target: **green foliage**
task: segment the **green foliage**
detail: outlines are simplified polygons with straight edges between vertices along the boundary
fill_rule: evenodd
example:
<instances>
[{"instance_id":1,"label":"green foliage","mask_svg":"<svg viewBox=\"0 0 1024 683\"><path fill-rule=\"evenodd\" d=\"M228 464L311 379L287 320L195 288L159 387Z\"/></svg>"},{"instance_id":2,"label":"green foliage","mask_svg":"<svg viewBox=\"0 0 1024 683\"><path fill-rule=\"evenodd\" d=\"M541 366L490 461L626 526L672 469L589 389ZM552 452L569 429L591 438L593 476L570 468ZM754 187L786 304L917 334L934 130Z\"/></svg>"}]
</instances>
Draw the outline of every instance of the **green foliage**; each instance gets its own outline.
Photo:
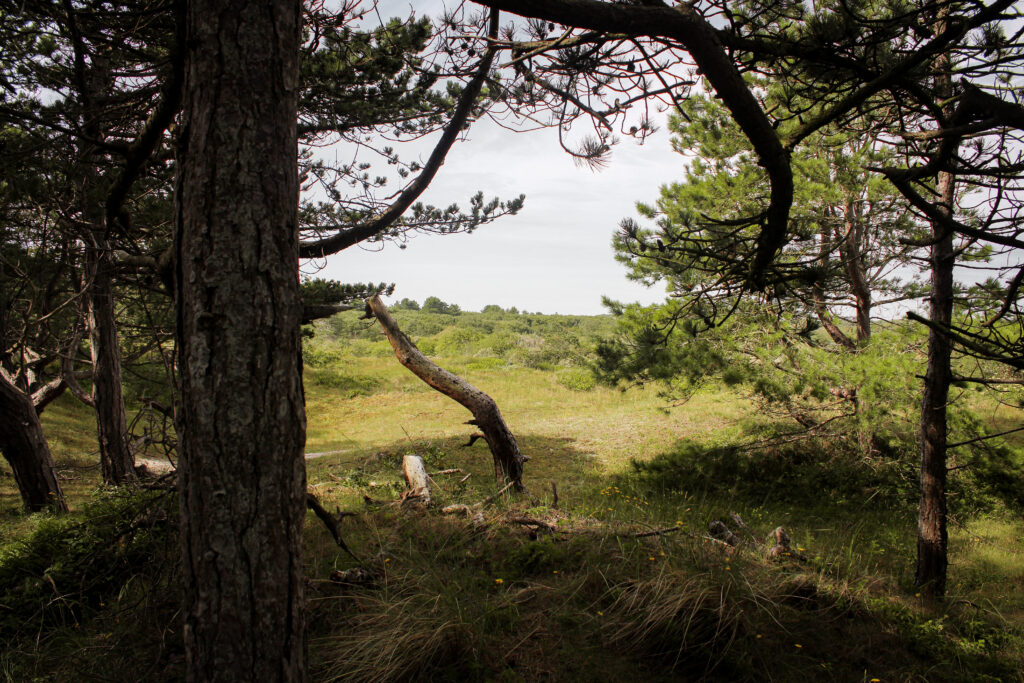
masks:
<instances>
[{"instance_id":1,"label":"green foliage","mask_svg":"<svg viewBox=\"0 0 1024 683\"><path fill-rule=\"evenodd\" d=\"M392 310L420 310L420 305L414 300L407 298L403 298L397 303L392 306Z\"/></svg>"},{"instance_id":2,"label":"green foliage","mask_svg":"<svg viewBox=\"0 0 1024 683\"><path fill-rule=\"evenodd\" d=\"M376 295L390 296L394 290L394 284L381 283L377 284L367 283L343 283L334 280L310 279L302 282L300 288L301 299L305 305L332 304L355 304Z\"/></svg>"},{"instance_id":3,"label":"green foliage","mask_svg":"<svg viewBox=\"0 0 1024 683\"><path fill-rule=\"evenodd\" d=\"M309 42L301 63L301 78L303 86L300 97L300 108L305 119L300 125L300 134L310 135L323 131L343 132L362 128L391 127L399 133L420 134L441 122L442 113L452 103L448 92L437 92L433 87L439 78L435 70L423 68L422 52L426 48L432 32L430 20L423 18L404 22L394 19L371 31L356 30L347 22L309 22L307 30L317 29L316 40Z\"/></svg>"},{"instance_id":4,"label":"green foliage","mask_svg":"<svg viewBox=\"0 0 1024 683\"><path fill-rule=\"evenodd\" d=\"M785 332L798 326L752 308L743 308L717 329L702 331L676 318L676 301L654 306L620 306L619 337L598 343L594 368L599 379L606 384L654 383L668 399L688 398L703 387L718 383L746 393L758 403L763 423L751 423L747 434L730 443L709 448L683 444L679 451L639 466L667 486L734 493L750 500L773 499L809 503L799 497L834 490L833 503L859 504L868 499L888 505L913 505L917 486L919 385L917 377L924 371L925 331L909 322L879 327L869 343L854 351L839 348L818 329L797 335ZM949 482L950 509L958 515L1003 507L1020 512L1024 479L1021 453L998 441L983 440L962 446ZM989 433L966 400L950 402L949 415L951 441L968 441Z\"/></svg>"},{"instance_id":5,"label":"green foliage","mask_svg":"<svg viewBox=\"0 0 1024 683\"><path fill-rule=\"evenodd\" d=\"M471 328L457 327L449 327L434 336L434 354L448 357L462 355L469 355L472 349L482 336L480 332Z\"/></svg>"},{"instance_id":6,"label":"green foliage","mask_svg":"<svg viewBox=\"0 0 1024 683\"><path fill-rule=\"evenodd\" d=\"M104 490L77 515L57 517L39 516L30 534L0 546L0 636L6 640L31 635L42 629L76 625L101 608L142 571L165 571L160 562L176 566L172 559L178 548L172 529L176 526L177 500L167 492L119 489L111 491ZM148 580L157 580L159 576L149 575Z\"/></svg>"},{"instance_id":7,"label":"green foliage","mask_svg":"<svg viewBox=\"0 0 1024 683\"><path fill-rule=\"evenodd\" d=\"M447 304L437 297L431 296L425 299L421 310L430 313L457 315L461 313L461 309L455 304Z\"/></svg>"},{"instance_id":8,"label":"green foliage","mask_svg":"<svg viewBox=\"0 0 1024 683\"><path fill-rule=\"evenodd\" d=\"M589 391L595 388L597 384L597 380L594 374L588 368L571 368L562 370L557 373L557 380L560 385L574 391Z\"/></svg>"},{"instance_id":9,"label":"green foliage","mask_svg":"<svg viewBox=\"0 0 1024 683\"><path fill-rule=\"evenodd\" d=\"M760 235L761 225L755 218L765 204L766 175L747 140L720 101L706 97L688 97L670 120L673 148L682 154L694 155L682 181L664 185L655 205L638 204L639 214L655 223L647 229L628 218L612 242L618 258L630 268L629 278L651 285L664 282L676 300L675 307L689 311L693 325L712 326L724 320L747 291L740 286L746 261ZM791 238L768 272L768 297L786 303L796 315L829 308L848 300L861 279L874 295L902 295L915 284L907 277L912 251L900 238L919 235L920 229L895 189L864 168L884 165L892 152L869 136L861 139L847 132L826 130L808 139L795 151L792 161L796 186L790 220ZM750 84L765 91L769 106L797 106L785 97L784 82L761 79ZM899 279L892 277L893 264L906 264Z\"/></svg>"},{"instance_id":10,"label":"green foliage","mask_svg":"<svg viewBox=\"0 0 1024 683\"><path fill-rule=\"evenodd\" d=\"M854 443L828 438L804 438L787 442L785 434L764 434L766 444L758 447L731 445L711 447L699 442L682 442L674 450L647 461L632 461L633 469L645 489L656 491L680 491L715 497L726 497L744 505L757 506L769 501L776 505L795 506L811 509L828 508L861 508L870 501L872 505L908 512L916 505L916 476L912 453L899 453L867 459Z\"/></svg>"},{"instance_id":11,"label":"green foliage","mask_svg":"<svg viewBox=\"0 0 1024 683\"><path fill-rule=\"evenodd\" d=\"M589 353L600 337L611 332L613 320L607 316L525 315L514 309L504 310L495 305L480 313L461 311L456 305L446 303L435 297L428 297L419 311L402 304L392 307L401 329L412 338L420 350L429 356L491 358L522 367L549 369L560 366L584 366ZM391 354L390 349L375 324L359 320L358 312L348 312L317 323L318 333L326 343L338 345L339 353L354 356L378 356Z\"/></svg>"},{"instance_id":12,"label":"green foliage","mask_svg":"<svg viewBox=\"0 0 1024 683\"><path fill-rule=\"evenodd\" d=\"M312 340L305 343L303 349L303 358L306 368L304 375L305 381L323 387L330 388L337 391L346 398L362 395L372 395L382 386L380 380L372 376L352 372L352 355L345 353L350 350L319 340Z\"/></svg>"}]
</instances>

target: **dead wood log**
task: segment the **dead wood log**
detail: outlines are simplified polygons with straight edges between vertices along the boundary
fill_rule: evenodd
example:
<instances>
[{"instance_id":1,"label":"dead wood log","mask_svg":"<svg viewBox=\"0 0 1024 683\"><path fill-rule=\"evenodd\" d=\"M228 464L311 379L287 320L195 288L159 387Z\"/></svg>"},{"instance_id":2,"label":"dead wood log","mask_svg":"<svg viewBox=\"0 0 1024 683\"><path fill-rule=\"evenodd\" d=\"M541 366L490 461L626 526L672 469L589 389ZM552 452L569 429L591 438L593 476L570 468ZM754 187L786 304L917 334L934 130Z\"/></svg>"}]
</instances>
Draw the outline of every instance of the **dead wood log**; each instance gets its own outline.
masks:
<instances>
[{"instance_id":1,"label":"dead wood log","mask_svg":"<svg viewBox=\"0 0 1024 683\"><path fill-rule=\"evenodd\" d=\"M431 501L430 481L421 457L416 455L404 455L402 465L402 471L409 490L405 500L415 497L421 504L429 506Z\"/></svg>"},{"instance_id":2,"label":"dead wood log","mask_svg":"<svg viewBox=\"0 0 1024 683\"><path fill-rule=\"evenodd\" d=\"M400 363L433 388L458 402L469 410L474 417L473 423L482 431L494 458L496 476L512 483L517 491L523 491L522 474L525 459L513 434L506 424L495 401L489 396L453 373L441 368L427 358L400 329L378 296L366 300L369 313L379 321Z\"/></svg>"},{"instance_id":3,"label":"dead wood log","mask_svg":"<svg viewBox=\"0 0 1024 683\"><path fill-rule=\"evenodd\" d=\"M719 520L713 520L708 527L711 537L722 542L734 547L740 545L741 539L728 529L725 523Z\"/></svg>"}]
</instances>

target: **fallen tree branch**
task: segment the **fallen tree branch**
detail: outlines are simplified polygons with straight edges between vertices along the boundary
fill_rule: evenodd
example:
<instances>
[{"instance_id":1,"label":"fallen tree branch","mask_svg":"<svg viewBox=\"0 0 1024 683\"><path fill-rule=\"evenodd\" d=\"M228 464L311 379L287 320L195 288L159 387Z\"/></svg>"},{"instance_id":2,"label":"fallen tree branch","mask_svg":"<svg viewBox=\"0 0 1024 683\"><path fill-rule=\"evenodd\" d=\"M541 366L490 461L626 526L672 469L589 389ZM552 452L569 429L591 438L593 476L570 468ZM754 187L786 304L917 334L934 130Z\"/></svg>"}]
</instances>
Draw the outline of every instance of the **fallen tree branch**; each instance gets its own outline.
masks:
<instances>
[{"instance_id":1,"label":"fallen tree branch","mask_svg":"<svg viewBox=\"0 0 1024 683\"><path fill-rule=\"evenodd\" d=\"M311 509L322 522L331 534L338 546L359 563L361 559L350 549L342 538L339 521L341 515L335 516L325 509L313 493L307 491L306 502L307 508Z\"/></svg>"},{"instance_id":2,"label":"fallen tree branch","mask_svg":"<svg viewBox=\"0 0 1024 683\"><path fill-rule=\"evenodd\" d=\"M499 491L486 499L479 504L482 506L488 505L515 485L515 482L510 482Z\"/></svg>"},{"instance_id":3,"label":"fallen tree branch","mask_svg":"<svg viewBox=\"0 0 1024 683\"><path fill-rule=\"evenodd\" d=\"M473 423L481 429L494 458L496 476L509 482L518 491L524 491L522 480L523 465L526 459L521 453L516 439L506 424L496 403L493 399L461 378L430 361L400 329L379 297L375 296L367 300L368 313L378 320L400 363L433 388L455 400L472 412L474 417Z\"/></svg>"}]
</instances>

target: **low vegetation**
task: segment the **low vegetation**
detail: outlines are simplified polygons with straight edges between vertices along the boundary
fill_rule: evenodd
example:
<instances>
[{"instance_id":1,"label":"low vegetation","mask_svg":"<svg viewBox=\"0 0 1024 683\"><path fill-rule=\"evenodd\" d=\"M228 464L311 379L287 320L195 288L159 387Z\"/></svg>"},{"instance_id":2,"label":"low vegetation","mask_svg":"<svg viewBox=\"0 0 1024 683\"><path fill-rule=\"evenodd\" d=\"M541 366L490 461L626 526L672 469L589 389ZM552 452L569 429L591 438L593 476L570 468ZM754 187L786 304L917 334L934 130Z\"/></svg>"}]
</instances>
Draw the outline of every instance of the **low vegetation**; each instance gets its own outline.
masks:
<instances>
[{"instance_id":1,"label":"low vegetation","mask_svg":"<svg viewBox=\"0 0 1024 683\"><path fill-rule=\"evenodd\" d=\"M495 398L528 457L525 496L499 495L486 444L467 445L467 411L423 385L386 353L377 329L350 313L319 323L305 347L309 488L327 509L353 513L340 520L345 541L358 560L341 550L316 516L307 518L306 563L311 681L483 680L669 680L1016 681L1024 667L1024 529L1012 477L1021 457L1018 441L999 444L999 474L956 477L950 594L943 602L928 601L913 589L915 479L912 454L897 448L870 456L853 440L796 435L792 424L764 413L755 390L709 381L672 404L655 388L598 385L591 361L597 340L612 333L611 319L524 314L492 309L485 313L397 309L394 315L421 348ZM61 399L43 417L74 512L64 518L22 514L10 472L0 471L0 638L0 678L8 680L179 680L183 674L174 493L159 479L129 493L99 488L87 409ZM423 456L436 488L434 505L426 510L402 503L401 457L409 452ZM974 417L997 431L1020 419L1020 409L969 394ZM792 537L790 552L769 560L765 537L779 525ZM735 548L710 536L708 524L722 520L743 541ZM476 505L490 498L479 517L442 514L446 505Z\"/></svg>"}]
</instances>

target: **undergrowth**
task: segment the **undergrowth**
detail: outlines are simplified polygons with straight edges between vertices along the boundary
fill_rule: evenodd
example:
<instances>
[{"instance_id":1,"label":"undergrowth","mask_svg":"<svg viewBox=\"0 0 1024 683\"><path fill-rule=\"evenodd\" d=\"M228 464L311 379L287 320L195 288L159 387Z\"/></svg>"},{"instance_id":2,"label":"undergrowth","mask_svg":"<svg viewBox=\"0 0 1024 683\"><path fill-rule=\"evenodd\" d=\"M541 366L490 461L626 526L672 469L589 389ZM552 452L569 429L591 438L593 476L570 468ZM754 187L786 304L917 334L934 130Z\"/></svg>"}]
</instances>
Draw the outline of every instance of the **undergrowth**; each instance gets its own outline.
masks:
<instances>
[{"instance_id":1,"label":"undergrowth","mask_svg":"<svg viewBox=\"0 0 1024 683\"><path fill-rule=\"evenodd\" d=\"M760 538L777 520L779 507L745 507L742 501L650 487L645 480L627 472L613 484L577 491L578 498L555 506L551 492L533 500L502 496L484 509L484 522L395 505L358 508L344 523L345 540L360 556L359 563L342 553L312 515L307 528L307 607L311 681L528 681L709 680L713 681L882 680L1020 680L1022 631L992 610L954 597L946 604L927 604L902 585L889 560L908 549L869 521L842 528L841 520L794 516L786 522L805 559L766 560ZM173 496L103 491L71 518L35 517L31 534L4 545L0 558L2 636L7 646L0 667L7 680L66 680L86 676L118 680L179 680L182 672ZM396 454L384 454L363 465L364 478L316 485L329 500L353 500L343 488L387 501L398 498L392 487L368 486L396 468ZM754 531L736 549L708 539L707 522L733 508L742 513ZM435 476L440 503L476 503L497 485ZM427 452L430 471L466 466L462 453L435 447ZM359 566L368 580L345 582L335 574Z\"/></svg>"},{"instance_id":2,"label":"undergrowth","mask_svg":"<svg viewBox=\"0 0 1024 683\"><path fill-rule=\"evenodd\" d=\"M879 442L868 456L859 444L831 438L779 440L780 433L758 432L759 449L729 446L751 435L739 422L735 396L653 414L652 399L636 390L621 395L593 385L587 369L565 363L578 343L537 343L531 316L481 317L471 335L429 329L436 316L415 318L436 344L464 353L447 364L495 393L528 456L526 483L533 495L499 497L483 508L483 523L440 513L445 504L477 504L497 492L485 444L465 449L464 418L384 357L358 359L312 343L305 354L315 449L342 451L308 461L309 485L326 507L354 513L342 521L343 536L360 560L345 555L311 514L305 535L310 681L808 681L1024 681L1024 547L1015 480L1005 474L1019 468L1018 452L1004 448L960 457L954 480L950 597L934 604L917 595L912 582L916 488L912 453L893 441ZM85 476L66 468L63 477L84 477L72 490L74 514L61 518L10 511L2 521L11 532L0 545L0 681L124 680L173 681L183 678L176 503L171 493L98 490L84 501ZM399 469L402 454L422 454L436 486L436 505L426 511L392 505L404 488ZM767 560L764 536L781 524L792 537L794 554ZM744 540L736 549L708 538L708 523L722 520ZM730 513L740 514L752 532L738 528ZM340 580L357 567L366 580ZM517 365L558 367L550 373ZM379 348L366 329L365 347ZM666 448L682 434L690 439Z\"/></svg>"}]
</instances>

